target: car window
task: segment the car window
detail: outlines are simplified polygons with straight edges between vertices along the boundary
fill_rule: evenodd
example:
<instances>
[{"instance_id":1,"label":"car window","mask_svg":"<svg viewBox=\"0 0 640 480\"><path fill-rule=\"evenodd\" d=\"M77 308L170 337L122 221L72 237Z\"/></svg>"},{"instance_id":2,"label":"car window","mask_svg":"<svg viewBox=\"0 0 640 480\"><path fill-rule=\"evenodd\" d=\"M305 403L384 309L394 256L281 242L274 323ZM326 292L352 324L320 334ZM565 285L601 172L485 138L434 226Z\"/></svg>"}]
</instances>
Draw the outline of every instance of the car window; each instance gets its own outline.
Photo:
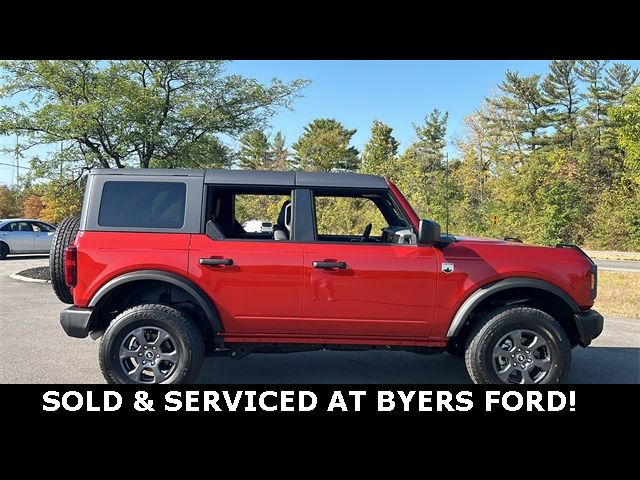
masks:
<instances>
[{"instance_id":1,"label":"car window","mask_svg":"<svg viewBox=\"0 0 640 480\"><path fill-rule=\"evenodd\" d=\"M3 228L3 230L9 230L15 232L31 232L33 231L30 222L11 222L6 226L4 226L9 228Z\"/></svg>"},{"instance_id":2,"label":"car window","mask_svg":"<svg viewBox=\"0 0 640 480\"><path fill-rule=\"evenodd\" d=\"M336 235L361 236L368 224L372 223L372 234L379 234L381 230L389 225L377 206L371 199L358 197L315 196L317 231L318 235Z\"/></svg>"},{"instance_id":3,"label":"car window","mask_svg":"<svg viewBox=\"0 0 640 480\"><path fill-rule=\"evenodd\" d=\"M40 231L47 232L54 232L55 230L56 229L47 224L45 224L41 222L35 222L37 223L33 223L34 228L34 230L37 225L40 229Z\"/></svg>"},{"instance_id":4,"label":"car window","mask_svg":"<svg viewBox=\"0 0 640 480\"><path fill-rule=\"evenodd\" d=\"M32 227L33 231L38 232L53 232L54 230L53 228L43 223L39 222L29 222Z\"/></svg>"},{"instance_id":5,"label":"car window","mask_svg":"<svg viewBox=\"0 0 640 480\"><path fill-rule=\"evenodd\" d=\"M11 231L11 223L8 223L6 224L0 228L0 231Z\"/></svg>"},{"instance_id":6,"label":"car window","mask_svg":"<svg viewBox=\"0 0 640 480\"><path fill-rule=\"evenodd\" d=\"M349 242L395 244L416 244L416 236L405 217L395 205L386 193L376 192L362 192L358 194L351 192L340 195L332 192L314 191L314 198L316 229L316 241L325 242Z\"/></svg>"},{"instance_id":7,"label":"car window","mask_svg":"<svg viewBox=\"0 0 640 480\"><path fill-rule=\"evenodd\" d=\"M230 188L210 187L208 191L207 212L206 216L207 221L216 233L214 238L229 238L263 240L290 240L292 231L292 217L291 190L284 188L262 188L258 191L245 188L239 189Z\"/></svg>"},{"instance_id":8,"label":"car window","mask_svg":"<svg viewBox=\"0 0 640 480\"><path fill-rule=\"evenodd\" d=\"M104 184L100 206L98 225L108 227L157 228L182 228L184 223L186 196L186 184L181 182L110 181L109 181Z\"/></svg>"}]
</instances>

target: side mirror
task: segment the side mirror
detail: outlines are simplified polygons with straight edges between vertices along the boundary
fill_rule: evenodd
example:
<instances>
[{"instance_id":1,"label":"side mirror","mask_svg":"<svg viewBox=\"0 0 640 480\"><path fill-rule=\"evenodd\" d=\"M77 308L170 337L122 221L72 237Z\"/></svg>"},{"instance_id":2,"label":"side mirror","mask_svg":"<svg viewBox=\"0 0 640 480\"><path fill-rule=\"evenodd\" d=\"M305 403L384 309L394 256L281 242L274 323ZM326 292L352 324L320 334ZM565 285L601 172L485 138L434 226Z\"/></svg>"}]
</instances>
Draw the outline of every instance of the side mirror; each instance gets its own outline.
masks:
<instances>
[{"instance_id":1,"label":"side mirror","mask_svg":"<svg viewBox=\"0 0 640 480\"><path fill-rule=\"evenodd\" d=\"M435 243L440 241L441 231L440 225L436 222L422 219L419 224L418 244L431 245Z\"/></svg>"}]
</instances>

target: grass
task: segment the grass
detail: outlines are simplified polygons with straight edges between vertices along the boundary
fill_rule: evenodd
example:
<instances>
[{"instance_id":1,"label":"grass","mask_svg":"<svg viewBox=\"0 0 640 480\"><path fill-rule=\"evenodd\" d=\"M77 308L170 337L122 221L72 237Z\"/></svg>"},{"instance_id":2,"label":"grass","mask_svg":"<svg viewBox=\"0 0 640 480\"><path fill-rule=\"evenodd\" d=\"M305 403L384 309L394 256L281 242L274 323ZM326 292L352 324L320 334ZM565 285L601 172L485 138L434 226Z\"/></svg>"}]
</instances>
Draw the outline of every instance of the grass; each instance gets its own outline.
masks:
<instances>
[{"instance_id":1,"label":"grass","mask_svg":"<svg viewBox=\"0 0 640 480\"><path fill-rule=\"evenodd\" d=\"M598 294L595 303L594 308L604 315L624 316L635 318L640 318L640 273L634 273L603 271L598 271Z\"/></svg>"}]
</instances>

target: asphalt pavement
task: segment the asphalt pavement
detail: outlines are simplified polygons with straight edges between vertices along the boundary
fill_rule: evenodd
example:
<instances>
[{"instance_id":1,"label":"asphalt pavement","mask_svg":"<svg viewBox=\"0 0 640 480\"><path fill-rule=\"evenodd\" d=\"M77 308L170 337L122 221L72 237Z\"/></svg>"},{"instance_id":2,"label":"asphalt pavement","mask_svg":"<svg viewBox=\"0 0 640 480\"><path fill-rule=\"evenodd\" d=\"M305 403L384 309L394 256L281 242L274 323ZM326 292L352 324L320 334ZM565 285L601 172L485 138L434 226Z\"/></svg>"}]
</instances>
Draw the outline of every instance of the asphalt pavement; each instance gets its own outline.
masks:
<instances>
[{"instance_id":1,"label":"asphalt pavement","mask_svg":"<svg viewBox=\"0 0 640 480\"><path fill-rule=\"evenodd\" d=\"M597 265L599 270L609 271L632 272L636 273L640 273L640 261L626 261L603 260L598 259L594 260Z\"/></svg>"},{"instance_id":2,"label":"asphalt pavement","mask_svg":"<svg viewBox=\"0 0 640 480\"><path fill-rule=\"evenodd\" d=\"M66 306L58 301L49 284L27 283L9 278L11 274L27 268L46 265L48 258L41 256L10 257L0 263L0 375L0 383L104 383L98 364L98 341L66 337L59 323L58 314ZM314 383L340 384L345 383L470 383L463 361L446 354L425 356L399 351L334 352L323 351L286 354L254 354L240 360L218 357L207 359L197 382L214 384L233 383L247 384ZM607 317L603 334L588 349L576 348L573 352L573 367L568 381L572 383L640 383L640 320Z\"/></svg>"}]
</instances>

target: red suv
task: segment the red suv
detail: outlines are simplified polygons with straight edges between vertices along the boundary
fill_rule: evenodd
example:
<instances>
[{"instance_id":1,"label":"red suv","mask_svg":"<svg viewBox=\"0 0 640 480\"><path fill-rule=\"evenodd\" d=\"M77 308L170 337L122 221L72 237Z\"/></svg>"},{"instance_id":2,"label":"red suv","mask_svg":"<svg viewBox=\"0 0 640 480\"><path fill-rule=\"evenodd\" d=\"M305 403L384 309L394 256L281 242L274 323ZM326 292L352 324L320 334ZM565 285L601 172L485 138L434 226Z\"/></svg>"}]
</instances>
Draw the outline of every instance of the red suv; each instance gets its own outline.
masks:
<instances>
[{"instance_id":1,"label":"red suv","mask_svg":"<svg viewBox=\"0 0 640 480\"><path fill-rule=\"evenodd\" d=\"M57 230L51 256L53 287L61 300L74 305L61 312L61 324L68 336L102 338L98 360L108 383L172 383L196 381L204 356L328 349L401 349L421 353L447 352L464 357L472 381L479 383L562 383L568 376L573 346L586 346L603 331L603 317L591 308L597 291L597 266L577 247L568 244L551 247L523 245L518 239L492 240L443 236L437 223L420 219L392 182L376 176L345 173L327 173L200 170L124 170L96 170L89 175L81 217L66 219ZM241 226L251 219L269 219L274 231L248 232Z\"/></svg>"}]
</instances>

